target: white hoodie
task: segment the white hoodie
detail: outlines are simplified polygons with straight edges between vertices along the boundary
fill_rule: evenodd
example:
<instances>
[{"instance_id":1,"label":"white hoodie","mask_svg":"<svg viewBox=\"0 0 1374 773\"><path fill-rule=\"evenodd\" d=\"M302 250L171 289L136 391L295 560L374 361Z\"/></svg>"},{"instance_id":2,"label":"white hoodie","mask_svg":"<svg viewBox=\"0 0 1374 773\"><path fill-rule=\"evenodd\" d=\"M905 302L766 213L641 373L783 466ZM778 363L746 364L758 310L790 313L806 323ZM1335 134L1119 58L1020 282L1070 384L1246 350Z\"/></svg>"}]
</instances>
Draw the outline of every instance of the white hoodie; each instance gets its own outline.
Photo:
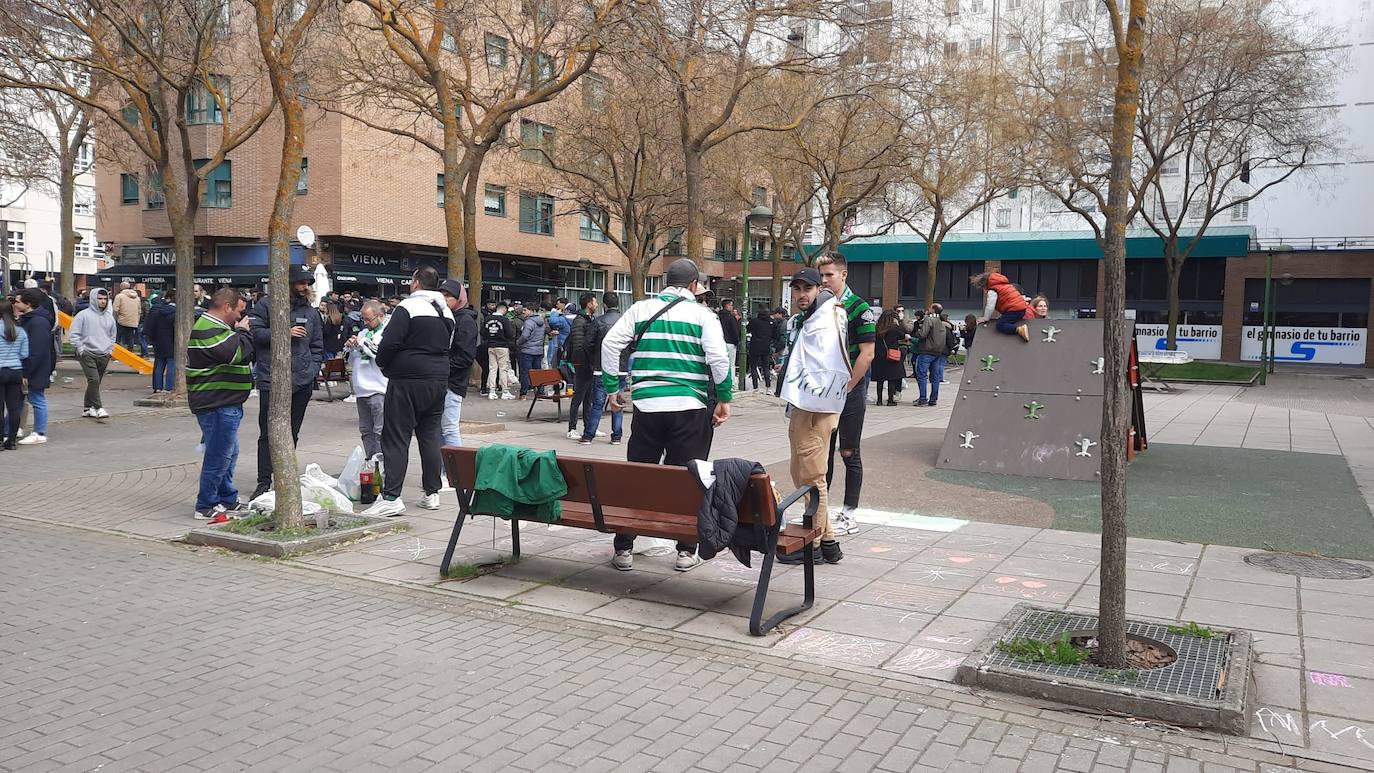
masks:
<instances>
[{"instance_id":1,"label":"white hoodie","mask_svg":"<svg viewBox=\"0 0 1374 773\"><path fill-rule=\"evenodd\" d=\"M375 359L389 317L384 317L380 325L375 329L363 329L357 334L358 346L351 352L351 384L353 393L357 398L369 397L385 393L387 387L388 379L382 372Z\"/></svg>"}]
</instances>

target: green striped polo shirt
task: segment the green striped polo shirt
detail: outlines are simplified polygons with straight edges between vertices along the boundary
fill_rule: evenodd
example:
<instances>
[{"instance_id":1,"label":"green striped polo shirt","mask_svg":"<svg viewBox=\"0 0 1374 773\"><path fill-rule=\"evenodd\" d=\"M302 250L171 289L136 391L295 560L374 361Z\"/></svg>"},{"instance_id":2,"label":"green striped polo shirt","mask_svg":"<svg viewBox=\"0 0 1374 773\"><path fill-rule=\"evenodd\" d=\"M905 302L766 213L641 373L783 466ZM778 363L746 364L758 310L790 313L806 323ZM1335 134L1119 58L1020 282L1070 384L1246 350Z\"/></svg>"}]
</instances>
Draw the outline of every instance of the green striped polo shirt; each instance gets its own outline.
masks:
<instances>
[{"instance_id":1,"label":"green striped polo shirt","mask_svg":"<svg viewBox=\"0 0 1374 773\"><path fill-rule=\"evenodd\" d=\"M253 350L251 340L247 333L236 331L209 313L205 313L195 320L188 345L186 363L186 377L189 405L194 414L222 407L243 404L252 388L252 368Z\"/></svg>"},{"instance_id":2,"label":"green striped polo shirt","mask_svg":"<svg viewBox=\"0 0 1374 773\"><path fill-rule=\"evenodd\" d=\"M859 353L859 344L876 342L876 317L870 305L846 286L844 292L839 301L846 311L848 322L848 349L851 368L856 363Z\"/></svg>"},{"instance_id":3,"label":"green striped polo shirt","mask_svg":"<svg viewBox=\"0 0 1374 773\"><path fill-rule=\"evenodd\" d=\"M636 334L641 336L627 378L636 409L649 412L692 410L706 406L712 383L717 401L728 402L732 398L730 364L718 318L707 309L688 297L650 323L650 318L678 295L671 291L634 304L607 334L607 343L603 345L603 382L609 392L618 389L618 376L609 362L618 362L618 356ZM617 356L615 360L606 360L607 351Z\"/></svg>"}]
</instances>

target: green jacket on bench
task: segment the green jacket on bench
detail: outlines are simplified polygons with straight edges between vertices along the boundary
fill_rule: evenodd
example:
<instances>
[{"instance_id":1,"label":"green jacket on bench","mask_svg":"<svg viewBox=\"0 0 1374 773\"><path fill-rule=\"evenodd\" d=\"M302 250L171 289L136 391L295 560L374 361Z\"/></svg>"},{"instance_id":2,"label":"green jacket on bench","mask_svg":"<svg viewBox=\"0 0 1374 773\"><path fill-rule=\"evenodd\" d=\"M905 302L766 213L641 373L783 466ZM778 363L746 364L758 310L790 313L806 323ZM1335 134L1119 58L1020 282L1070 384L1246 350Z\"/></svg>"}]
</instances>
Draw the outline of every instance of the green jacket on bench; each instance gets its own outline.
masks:
<instances>
[{"instance_id":1,"label":"green jacket on bench","mask_svg":"<svg viewBox=\"0 0 1374 773\"><path fill-rule=\"evenodd\" d=\"M567 484L557 465L555 452L551 450L541 452L526 448L497 444L479 449L476 456L475 494L472 511L506 518L517 517L522 519L555 522L561 518L561 500L568 492Z\"/></svg>"}]
</instances>

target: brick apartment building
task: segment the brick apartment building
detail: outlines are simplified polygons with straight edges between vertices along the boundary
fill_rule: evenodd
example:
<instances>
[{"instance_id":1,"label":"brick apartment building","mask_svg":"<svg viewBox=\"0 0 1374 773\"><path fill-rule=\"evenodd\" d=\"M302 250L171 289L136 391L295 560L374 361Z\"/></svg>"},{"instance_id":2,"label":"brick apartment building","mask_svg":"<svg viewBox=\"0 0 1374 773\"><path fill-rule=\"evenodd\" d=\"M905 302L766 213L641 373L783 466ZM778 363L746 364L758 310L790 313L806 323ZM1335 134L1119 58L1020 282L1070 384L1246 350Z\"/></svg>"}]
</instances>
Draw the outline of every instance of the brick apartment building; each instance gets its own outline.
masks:
<instances>
[{"instance_id":1,"label":"brick apartment building","mask_svg":"<svg viewBox=\"0 0 1374 773\"><path fill-rule=\"evenodd\" d=\"M326 265L338 288L388 295L403 291L414 267L430 263L447 276L441 167L438 156L341 116L308 109L302 176L291 230L307 224L318 237L314 250L292 243L293 262ZM556 199L538 165L512 150L493 153L485 162L480 187L476 237L483 265L484 299L538 302L583 291L615 290L628 299L631 291L626 259L587 218ZM281 141L279 121L271 119L259 132L234 151L206 183L196 224L196 278L203 283L247 287L265 283L267 263L266 229L278 177ZM174 281L172 232L160 198L135 170L105 166L97 170L98 237L119 261L96 278L101 283L127 281L159 288ZM218 126L210 119L192 126L192 141L204 145L207 157ZM645 290L657 290L667 262L682 251L674 244L653 268ZM706 239L706 273L722 276L722 262L714 259L715 241Z\"/></svg>"}]
</instances>

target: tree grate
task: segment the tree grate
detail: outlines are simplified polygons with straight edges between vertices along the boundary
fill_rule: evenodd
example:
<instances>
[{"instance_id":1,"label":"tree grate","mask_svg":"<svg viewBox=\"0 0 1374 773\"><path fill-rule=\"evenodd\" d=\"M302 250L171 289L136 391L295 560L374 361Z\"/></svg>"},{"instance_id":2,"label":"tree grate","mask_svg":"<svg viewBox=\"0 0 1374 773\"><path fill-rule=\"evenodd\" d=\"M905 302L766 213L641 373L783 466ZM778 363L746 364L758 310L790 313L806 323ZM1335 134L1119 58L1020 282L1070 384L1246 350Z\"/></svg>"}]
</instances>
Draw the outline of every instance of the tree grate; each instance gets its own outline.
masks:
<instances>
[{"instance_id":1,"label":"tree grate","mask_svg":"<svg viewBox=\"0 0 1374 773\"><path fill-rule=\"evenodd\" d=\"M1374 572L1369 566L1361 563L1332 558L1271 552L1258 552L1245 555L1244 562L1277 573L1317 579L1344 580L1353 580L1369 578Z\"/></svg>"},{"instance_id":2,"label":"tree grate","mask_svg":"<svg viewBox=\"0 0 1374 773\"><path fill-rule=\"evenodd\" d=\"M1169 633L1167 626L1127 620L1127 633L1155 640L1174 649L1178 657L1175 663L1157 669L1113 671L1090 665L1065 665L1021 662L994 648L985 664L1000 671L1016 671L1072 678L1139 691L1149 691L1204 700L1219 700L1230 651L1230 637L1224 634L1207 639ZM1026 638L1049 642L1058 639L1065 633L1075 634L1097 628L1098 617L1064 612L1029 611L1008 632L1002 640Z\"/></svg>"}]
</instances>

